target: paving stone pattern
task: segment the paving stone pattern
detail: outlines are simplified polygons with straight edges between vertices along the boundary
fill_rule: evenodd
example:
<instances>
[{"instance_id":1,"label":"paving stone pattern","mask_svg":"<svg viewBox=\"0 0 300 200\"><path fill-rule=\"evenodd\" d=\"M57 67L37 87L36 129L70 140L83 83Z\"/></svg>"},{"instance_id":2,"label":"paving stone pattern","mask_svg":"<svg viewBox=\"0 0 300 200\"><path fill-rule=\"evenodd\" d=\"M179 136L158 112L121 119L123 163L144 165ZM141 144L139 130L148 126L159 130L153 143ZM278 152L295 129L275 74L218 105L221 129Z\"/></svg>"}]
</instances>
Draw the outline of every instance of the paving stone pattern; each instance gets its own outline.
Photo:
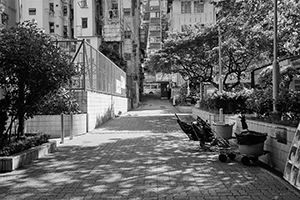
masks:
<instances>
[{"instance_id":1,"label":"paving stone pattern","mask_svg":"<svg viewBox=\"0 0 300 200\"><path fill-rule=\"evenodd\" d=\"M89 199L128 199L137 200L148 199L169 200L173 199L192 200L238 200L243 199L266 200L299 200L300 196L283 180L258 166L245 166L240 163L240 158L222 164L218 159L218 152L205 152L199 149L198 142L190 141L180 129L173 114L177 110L169 105L156 103L157 107L164 106L169 110L158 110L156 116L151 103L151 115L147 115L147 104L133 112L129 112L118 118L111 120L98 129L90 133L76 137L72 140L65 139L65 143L58 145L58 151L13 172L0 174L0 200L18 200L25 199L32 200L39 199L43 200L64 199L80 200ZM190 121L191 117L184 115L179 115L183 120Z\"/></svg>"}]
</instances>

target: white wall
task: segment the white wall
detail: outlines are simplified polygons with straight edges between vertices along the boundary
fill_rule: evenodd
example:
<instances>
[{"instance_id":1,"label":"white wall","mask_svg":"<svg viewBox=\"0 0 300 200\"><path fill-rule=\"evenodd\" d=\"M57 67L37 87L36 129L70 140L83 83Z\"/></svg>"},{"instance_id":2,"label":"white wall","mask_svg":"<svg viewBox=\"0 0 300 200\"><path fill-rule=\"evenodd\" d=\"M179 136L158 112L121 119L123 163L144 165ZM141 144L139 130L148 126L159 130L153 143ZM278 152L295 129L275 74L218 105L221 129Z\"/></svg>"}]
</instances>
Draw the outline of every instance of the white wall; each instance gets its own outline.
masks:
<instances>
[{"instance_id":1,"label":"white wall","mask_svg":"<svg viewBox=\"0 0 300 200\"><path fill-rule=\"evenodd\" d=\"M90 131L97 127L98 127L103 123L112 117L114 117L120 110L123 114L124 113L128 111L128 99L124 97L119 97L106 94L97 93L93 92L87 92L87 113L89 114L88 119L89 117L88 130Z\"/></svg>"},{"instance_id":2,"label":"white wall","mask_svg":"<svg viewBox=\"0 0 300 200\"><path fill-rule=\"evenodd\" d=\"M63 10L63 4L61 0L23 0L19 2L21 2L19 16L20 14L20 21L33 20L37 21L38 27L44 29L45 33L49 34L50 32L49 22L54 22L54 35L61 37L63 36L63 28L64 24L68 24L69 23L64 23ZM51 15L50 14L49 4L50 2L54 4L54 13L55 14ZM36 15L29 15L29 8L35 8L36 10ZM69 9L68 12L70 12Z\"/></svg>"}]
</instances>

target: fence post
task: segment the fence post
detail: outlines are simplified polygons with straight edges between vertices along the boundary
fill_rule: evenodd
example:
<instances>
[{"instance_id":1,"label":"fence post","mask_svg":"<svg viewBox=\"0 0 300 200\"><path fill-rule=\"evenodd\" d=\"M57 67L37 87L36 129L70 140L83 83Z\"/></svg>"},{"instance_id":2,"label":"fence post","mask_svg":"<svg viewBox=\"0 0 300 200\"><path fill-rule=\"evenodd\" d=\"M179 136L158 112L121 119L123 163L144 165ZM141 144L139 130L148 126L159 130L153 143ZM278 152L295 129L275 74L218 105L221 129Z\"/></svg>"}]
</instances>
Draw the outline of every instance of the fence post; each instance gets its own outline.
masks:
<instances>
[{"instance_id":1,"label":"fence post","mask_svg":"<svg viewBox=\"0 0 300 200\"><path fill-rule=\"evenodd\" d=\"M89 130L89 114L87 112L86 117L86 132L90 131Z\"/></svg>"},{"instance_id":2,"label":"fence post","mask_svg":"<svg viewBox=\"0 0 300 200\"><path fill-rule=\"evenodd\" d=\"M63 144L64 142L64 137L65 133L64 126L64 115L62 112L61 117L61 142L59 143Z\"/></svg>"},{"instance_id":3,"label":"fence post","mask_svg":"<svg viewBox=\"0 0 300 200\"><path fill-rule=\"evenodd\" d=\"M70 140L74 139L73 138L73 123L74 125L73 120L73 114L71 111L70 116Z\"/></svg>"}]
</instances>

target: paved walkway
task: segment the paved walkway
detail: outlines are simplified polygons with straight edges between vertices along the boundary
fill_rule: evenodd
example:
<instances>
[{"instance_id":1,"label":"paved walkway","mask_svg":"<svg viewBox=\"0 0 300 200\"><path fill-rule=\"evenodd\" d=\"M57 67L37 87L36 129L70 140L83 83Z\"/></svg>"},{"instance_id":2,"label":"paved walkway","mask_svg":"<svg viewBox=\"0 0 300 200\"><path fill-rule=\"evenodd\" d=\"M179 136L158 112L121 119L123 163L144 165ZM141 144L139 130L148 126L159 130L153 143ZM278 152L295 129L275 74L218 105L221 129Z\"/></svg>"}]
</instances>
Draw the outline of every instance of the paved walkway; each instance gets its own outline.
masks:
<instances>
[{"instance_id":1,"label":"paved walkway","mask_svg":"<svg viewBox=\"0 0 300 200\"><path fill-rule=\"evenodd\" d=\"M99 129L87 134L77 137L72 140L66 139L64 144L60 144L56 152L10 173L0 174L0 200L69 199L75 200L92 199L132 199L136 200L147 199L156 199L211 200L215 199L226 200L252 199L259 200L299 200L300 196L280 178L257 166L245 166L240 163L240 159L222 164L218 159L218 153L200 151L198 147L198 142L190 141L180 129L176 122L174 114L177 110L167 101L151 100L142 104L140 108L108 122ZM192 120L188 115L179 114L184 121Z\"/></svg>"}]
</instances>

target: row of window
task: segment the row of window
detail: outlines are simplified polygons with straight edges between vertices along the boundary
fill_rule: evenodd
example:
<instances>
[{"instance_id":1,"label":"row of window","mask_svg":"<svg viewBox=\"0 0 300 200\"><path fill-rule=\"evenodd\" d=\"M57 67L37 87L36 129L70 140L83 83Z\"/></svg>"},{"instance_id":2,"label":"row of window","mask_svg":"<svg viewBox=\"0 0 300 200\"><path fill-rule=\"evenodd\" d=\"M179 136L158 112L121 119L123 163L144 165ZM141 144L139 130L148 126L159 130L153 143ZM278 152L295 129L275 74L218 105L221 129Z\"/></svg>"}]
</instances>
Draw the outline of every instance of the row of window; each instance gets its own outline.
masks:
<instances>
[{"instance_id":1,"label":"row of window","mask_svg":"<svg viewBox=\"0 0 300 200\"><path fill-rule=\"evenodd\" d=\"M188 13L192 13L192 1L183 1L185 2L181 2L181 13L183 14ZM193 1L194 14L195 13L203 13L204 11L204 1Z\"/></svg>"},{"instance_id":2,"label":"row of window","mask_svg":"<svg viewBox=\"0 0 300 200\"><path fill-rule=\"evenodd\" d=\"M49 3L49 14L53 15L55 13L54 10L54 3ZM68 12L68 7L65 5L64 4L62 11L63 12L63 16L67 16ZM28 9L29 15L36 15L36 8L30 8ZM57 7L60 5L56 4L56 8Z\"/></svg>"}]
</instances>

